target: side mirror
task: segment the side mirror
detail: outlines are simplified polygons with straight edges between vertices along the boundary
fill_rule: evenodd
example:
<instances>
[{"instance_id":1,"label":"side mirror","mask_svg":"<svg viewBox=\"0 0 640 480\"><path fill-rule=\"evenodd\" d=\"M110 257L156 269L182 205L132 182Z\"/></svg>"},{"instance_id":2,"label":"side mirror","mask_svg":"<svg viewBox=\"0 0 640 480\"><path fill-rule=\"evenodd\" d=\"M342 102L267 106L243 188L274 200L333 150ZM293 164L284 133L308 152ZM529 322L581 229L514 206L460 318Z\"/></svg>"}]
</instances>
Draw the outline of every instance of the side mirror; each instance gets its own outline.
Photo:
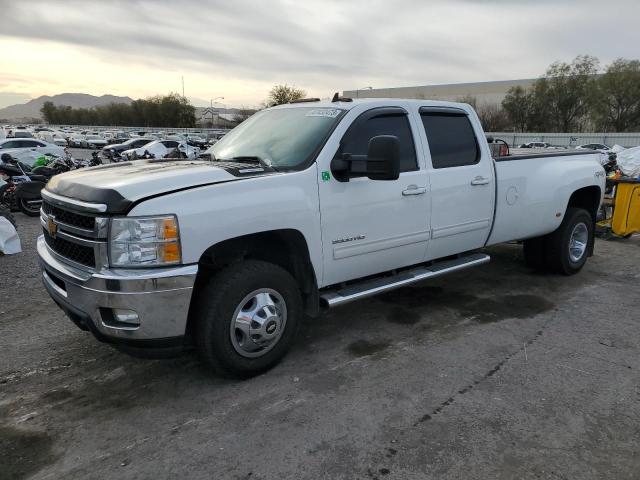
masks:
<instances>
[{"instance_id":1,"label":"side mirror","mask_svg":"<svg viewBox=\"0 0 640 480\"><path fill-rule=\"evenodd\" d=\"M398 180L400 172L400 143L398 137L390 135L375 136L369 141L367 157L367 177L373 180Z\"/></svg>"},{"instance_id":2,"label":"side mirror","mask_svg":"<svg viewBox=\"0 0 640 480\"><path fill-rule=\"evenodd\" d=\"M331 164L331 169L336 179L340 181L348 181L350 177L365 176L373 180L398 180L400 172L400 144L399 140L396 136L388 135L380 135L370 139L368 147L367 155L355 155L348 153L343 153L341 157L334 158Z\"/></svg>"}]
</instances>

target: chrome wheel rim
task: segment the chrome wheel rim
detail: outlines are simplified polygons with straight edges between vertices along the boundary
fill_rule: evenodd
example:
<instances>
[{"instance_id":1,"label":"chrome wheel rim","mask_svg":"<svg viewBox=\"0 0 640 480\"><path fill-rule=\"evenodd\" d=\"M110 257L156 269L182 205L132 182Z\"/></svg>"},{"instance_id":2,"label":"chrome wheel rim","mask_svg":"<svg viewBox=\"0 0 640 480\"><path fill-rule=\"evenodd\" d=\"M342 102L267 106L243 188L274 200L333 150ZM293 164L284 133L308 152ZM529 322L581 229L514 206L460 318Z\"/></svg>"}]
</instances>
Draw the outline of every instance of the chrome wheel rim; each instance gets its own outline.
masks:
<instances>
[{"instance_id":1,"label":"chrome wheel rim","mask_svg":"<svg viewBox=\"0 0 640 480\"><path fill-rule=\"evenodd\" d=\"M245 296L234 311L230 327L230 338L233 346L237 353L244 357L256 358L264 355L274 348L280 339L286 326L287 312L285 301L279 293L271 289L263 288L254 291Z\"/></svg>"},{"instance_id":2,"label":"chrome wheel rim","mask_svg":"<svg viewBox=\"0 0 640 480\"><path fill-rule=\"evenodd\" d=\"M569 244L569 256L572 262L577 262L581 260L586 252L589 234L586 224L582 223L578 223L574 228L571 234Z\"/></svg>"}]
</instances>

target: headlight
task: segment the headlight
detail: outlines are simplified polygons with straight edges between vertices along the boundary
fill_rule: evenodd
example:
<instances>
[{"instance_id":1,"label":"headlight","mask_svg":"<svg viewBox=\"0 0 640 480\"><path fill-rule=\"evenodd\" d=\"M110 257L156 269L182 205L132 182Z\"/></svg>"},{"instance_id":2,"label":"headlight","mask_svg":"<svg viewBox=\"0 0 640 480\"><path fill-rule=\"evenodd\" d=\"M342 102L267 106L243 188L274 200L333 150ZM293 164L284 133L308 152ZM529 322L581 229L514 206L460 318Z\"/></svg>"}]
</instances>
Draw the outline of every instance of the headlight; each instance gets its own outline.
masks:
<instances>
[{"instance_id":1,"label":"headlight","mask_svg":"<svg viewBox=\"0 0 640 480\"><path fill-rule=\"evenodd\" d=\"M115 267L134 267L161 266L177 264L181 263L181 250L178 224L175 215L164 215L166 216L129 218L112 218L109 239L109 248L110 264Z\"/></svg>"}]
</instances>

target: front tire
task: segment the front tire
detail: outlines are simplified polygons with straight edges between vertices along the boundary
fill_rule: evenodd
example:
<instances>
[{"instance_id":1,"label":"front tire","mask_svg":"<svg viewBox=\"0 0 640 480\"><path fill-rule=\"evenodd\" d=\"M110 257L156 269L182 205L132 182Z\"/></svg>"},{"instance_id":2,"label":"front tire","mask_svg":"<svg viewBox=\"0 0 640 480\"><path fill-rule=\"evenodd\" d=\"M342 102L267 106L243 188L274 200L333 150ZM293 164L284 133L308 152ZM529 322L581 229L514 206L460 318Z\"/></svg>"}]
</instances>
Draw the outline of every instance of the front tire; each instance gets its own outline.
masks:
<instances>
[{"instance_id":1,"label":"front tire","mask_svg":"<svg viewBox=\"0 0 640 480\"><path fill-rule=\"evenodd\" d=\"M302 314L302 298L296 281L286 270L274 264L256 260L248 260L224 269L207 280L198 290L194 306L194 332L197 351L204 363L222 375L239 378L248 378L264 372L276 365L286 354L293 342Z\"/></svg>"}]
</instances>

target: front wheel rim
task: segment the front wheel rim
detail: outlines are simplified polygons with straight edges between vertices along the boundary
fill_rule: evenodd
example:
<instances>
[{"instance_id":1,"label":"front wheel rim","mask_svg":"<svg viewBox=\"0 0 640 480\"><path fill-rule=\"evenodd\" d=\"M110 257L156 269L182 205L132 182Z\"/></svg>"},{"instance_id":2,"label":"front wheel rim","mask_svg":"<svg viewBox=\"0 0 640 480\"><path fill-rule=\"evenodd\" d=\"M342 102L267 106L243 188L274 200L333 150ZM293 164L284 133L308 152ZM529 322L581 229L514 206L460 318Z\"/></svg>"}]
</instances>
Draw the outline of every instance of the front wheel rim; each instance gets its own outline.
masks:
<instances>
[{"instance_id":1,"label":"front wheel rim","mask_svg":"<svg viewBox=\"0 0 640 480\"><path fill-rule=\"evenodd\" d=\"M575 225L570 237L568 251L569 249L569 256L572 262L577 263L583 258L587 248L589 236L588 226L582 222Z\"/></svg>"},{"instance_id":2,"label":"front wheel rim","mask_svg":"<svg viewBox=\"0 0 640 480\"><path fill-rule=\"evenodd\" d=\"M256 358L265 355L275 347L281 338L286 326L287 314L286 304L281 294L274 290L266 288L261 288L250 293L241 300L235 310L230 325L230 339L235 350L239 355L249 358Z\"/></svg>"}]
</instances>

